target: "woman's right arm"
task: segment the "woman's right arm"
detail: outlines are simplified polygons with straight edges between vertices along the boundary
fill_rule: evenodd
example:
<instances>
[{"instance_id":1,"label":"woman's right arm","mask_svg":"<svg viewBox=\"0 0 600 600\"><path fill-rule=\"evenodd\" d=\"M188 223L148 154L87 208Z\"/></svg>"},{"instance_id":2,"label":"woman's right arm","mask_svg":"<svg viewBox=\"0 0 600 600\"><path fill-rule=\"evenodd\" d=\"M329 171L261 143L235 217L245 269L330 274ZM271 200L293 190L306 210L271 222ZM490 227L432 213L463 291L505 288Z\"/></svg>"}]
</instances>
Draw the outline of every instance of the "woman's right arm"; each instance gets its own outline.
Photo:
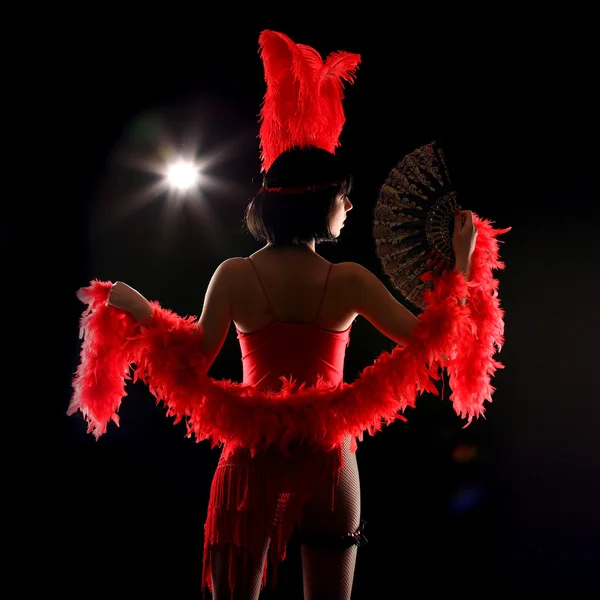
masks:
<instances>
[{"instance_id":1,"label":"woman's right arm","mask_svg":"<svg viewBox=\"0 0 600 600\"><path fill-rule=\"evenodd\" d=\"M348 294L352 310L366 319L383 334L398 344L403 346L407 344L419 319L414 315L394 297L383 283L369 270L356 263L347 263L343 266L347 271Z\"/></svg>"},{"instance_id":2,"label":"woman's right arm","mask_svg":"<svg viewBox=\"0 0 600 600\"><path fill-rule=\"evenodd\" d=\"M396 299L379 279L367 269L356 263L346 263L348 288L348 294L353 310L365 318L382 333L399 345L407 345L418 322L418 318ZM475 245L477 231L473 224L472 211L462 211L456 215L453 237L453 246L456 258L456 269L463 272L468 279L471 265L471 258Z\"/></svg>"}]
</instances>

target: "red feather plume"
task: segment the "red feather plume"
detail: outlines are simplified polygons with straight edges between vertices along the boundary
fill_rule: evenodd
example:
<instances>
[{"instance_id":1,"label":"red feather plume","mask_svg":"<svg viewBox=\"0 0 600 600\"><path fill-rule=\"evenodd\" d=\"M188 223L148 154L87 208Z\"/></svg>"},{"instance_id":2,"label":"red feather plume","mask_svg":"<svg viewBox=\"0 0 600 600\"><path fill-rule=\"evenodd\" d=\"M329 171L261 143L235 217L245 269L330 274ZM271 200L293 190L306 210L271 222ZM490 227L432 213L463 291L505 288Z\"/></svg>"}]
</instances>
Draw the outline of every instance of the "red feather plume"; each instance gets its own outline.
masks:
<instances>
[{"instance_id":1,"label":"red feather plume","mask_svg":"<svg viewBox=\"0 0 600 600\"><path fill-rule=\"evenodd\" d=\"M318 147L333 153L339 145L339 139L345 120L345 116L342 103L344 82L353 83L360 60L360 55L342 51L331 53L324 62L318 51L309 46L295 43L283 33L266 30L259 35L259 52L263 62L267 87L260 113L260 126L259 135L261 150L262 171L267 171L280 154L295 146L305 147L310 145Z\"/></svg>"}]
</instances>

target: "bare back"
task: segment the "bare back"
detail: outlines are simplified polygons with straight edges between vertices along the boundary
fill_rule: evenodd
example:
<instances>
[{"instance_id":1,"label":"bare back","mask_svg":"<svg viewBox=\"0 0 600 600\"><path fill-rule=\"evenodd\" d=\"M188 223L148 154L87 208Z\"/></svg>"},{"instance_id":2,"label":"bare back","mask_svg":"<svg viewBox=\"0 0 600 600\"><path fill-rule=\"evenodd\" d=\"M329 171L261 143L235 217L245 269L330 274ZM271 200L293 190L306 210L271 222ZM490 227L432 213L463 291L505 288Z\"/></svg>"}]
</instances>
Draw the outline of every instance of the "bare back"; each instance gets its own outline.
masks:
<instances>
[{"instance_id":1,"label":"bare back","mask_svg":"<svg viewBox=\"0 0 600 600\"><path fill-rule=\"evenodd\" d=\"M233 322L241 332L252 332L268 325L275 320L296 323L313 323L325 329L340 331L346 330L357 316L357 311L352 308L348 292L348 278L344 276L343 265L334 265L317 254L308 250L289 248L274 249L264 248L255 253L249 259L236 259L234 278L230 278Z\"/></svg>"}]
</instances>

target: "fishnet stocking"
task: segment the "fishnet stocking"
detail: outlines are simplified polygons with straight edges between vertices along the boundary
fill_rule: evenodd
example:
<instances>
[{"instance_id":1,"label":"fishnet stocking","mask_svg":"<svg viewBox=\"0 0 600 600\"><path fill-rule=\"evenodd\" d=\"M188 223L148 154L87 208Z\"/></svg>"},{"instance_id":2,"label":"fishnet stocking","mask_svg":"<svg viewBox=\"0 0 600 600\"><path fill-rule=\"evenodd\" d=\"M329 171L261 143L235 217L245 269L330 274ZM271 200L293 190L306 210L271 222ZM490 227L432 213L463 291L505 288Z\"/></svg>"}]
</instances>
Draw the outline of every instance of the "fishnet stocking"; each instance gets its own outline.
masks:
<instances>
[{"instance_id":1,"label":"fishnet stocking","mask_svg":"<svg viewBox=\"0 0 600 600\"><path fill-rule=\"evenodd\" d=\"M360 505L361 501L359 473L355 454L349 452L349 438L344 448L344 465L341 471L339 483L334 490L334 509L331 511L331 485L325 485L316 492L304 508L300 524L300 533L340 537L344 534L356 531L360 523ZM329 548L316 542L303 544L301 550L303 573L304 600L350 600L352 590L357 553L357 546L353 545L348 548Z\"/></svg>"}]
</instances>

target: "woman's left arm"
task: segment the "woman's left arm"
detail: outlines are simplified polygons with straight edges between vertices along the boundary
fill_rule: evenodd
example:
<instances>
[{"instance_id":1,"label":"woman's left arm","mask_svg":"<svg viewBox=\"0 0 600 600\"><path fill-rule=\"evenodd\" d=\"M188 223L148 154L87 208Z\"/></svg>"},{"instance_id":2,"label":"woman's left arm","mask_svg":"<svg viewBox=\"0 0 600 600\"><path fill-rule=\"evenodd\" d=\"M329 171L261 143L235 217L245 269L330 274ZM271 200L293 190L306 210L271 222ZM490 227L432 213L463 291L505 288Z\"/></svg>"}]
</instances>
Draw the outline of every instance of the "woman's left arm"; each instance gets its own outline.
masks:
<instances>
[{"instance_id":1,"label":"woman's left arm","mask_svg":"<svg viewBox=\"0 0 600 600\"><path fill-rule=\"evenodd\" d=\"M235 266L235 259L228 259L219 265L212 276L206 291L202 312L198 322L198 326L202 333L202 340L200 349L206 360L206 370L209 370L221 349L227 336L232 320L231 284Z\"/></svg>"},{"instance_id":2,"label":"woman's left arm","mask_svg":"<svg viewBox=\"0 0 600 600\"><path fill-rule=\"evenodd\" d=\"M231 283L235 268L235 259L228 259L219 265L212 276L206 291L202 312L198 322L198 326L203 334L199 350L204 356L207 371L215 360L225 341L232 320L231 301ZM118 280L111 288L108 296L107 305L131 313L138 322L146 322L152 317L153 309L151 304L145 297L132 287Z\"/></svg>"}]
</instances>

